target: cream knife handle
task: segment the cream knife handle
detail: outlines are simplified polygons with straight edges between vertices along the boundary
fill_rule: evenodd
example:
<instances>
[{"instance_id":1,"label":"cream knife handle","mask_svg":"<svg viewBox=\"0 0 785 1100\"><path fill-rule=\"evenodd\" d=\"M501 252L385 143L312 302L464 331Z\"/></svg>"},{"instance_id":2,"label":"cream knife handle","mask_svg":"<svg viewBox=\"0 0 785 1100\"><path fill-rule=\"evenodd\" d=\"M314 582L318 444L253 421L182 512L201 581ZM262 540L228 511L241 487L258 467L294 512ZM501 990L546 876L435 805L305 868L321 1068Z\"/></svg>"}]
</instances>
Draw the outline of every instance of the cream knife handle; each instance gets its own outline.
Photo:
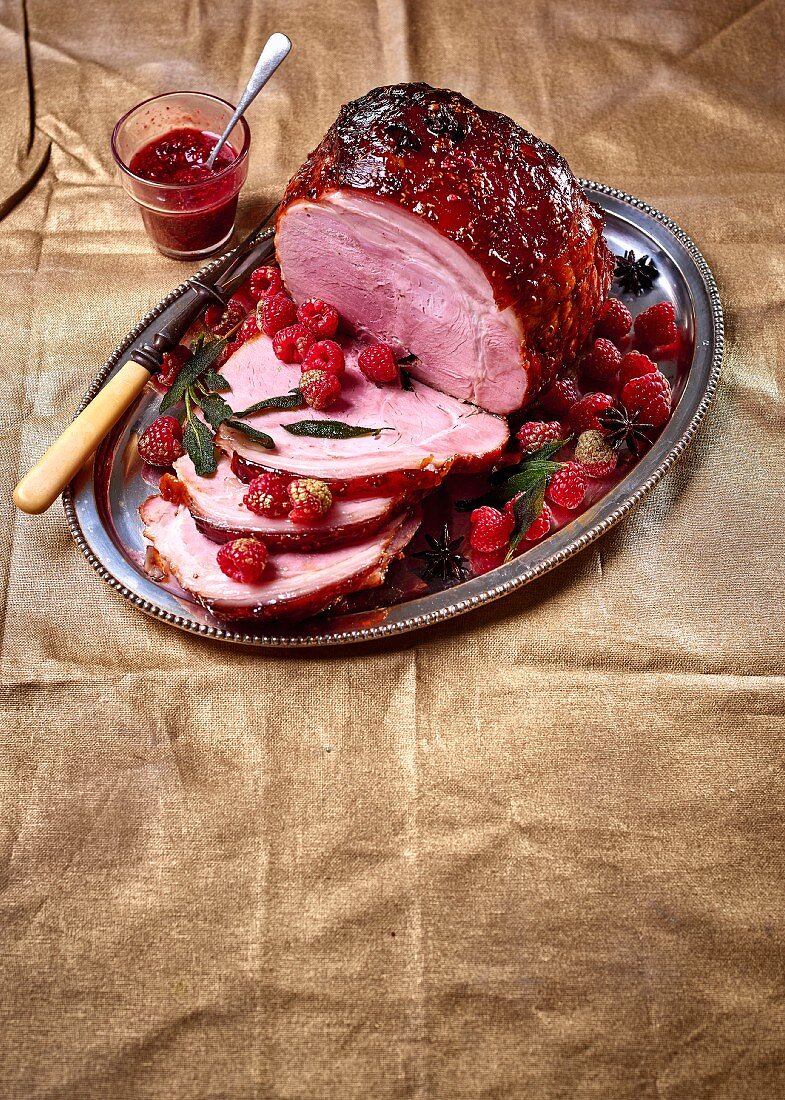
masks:
<instances>
[{"instance_id":1,"label":"cream knife handle","mask_svg":"<svg viewBox=\"0 0 785 1100\"><path fill-rule=\"evenodd\" d=\"M126 362L64 431L43 456L18 483L13 494L14 503L23 512L34 515L42 513L51 505L94 452L103 438L143 390L151 375L145 367L131 360Z\"/></svg>"}]
</instances>

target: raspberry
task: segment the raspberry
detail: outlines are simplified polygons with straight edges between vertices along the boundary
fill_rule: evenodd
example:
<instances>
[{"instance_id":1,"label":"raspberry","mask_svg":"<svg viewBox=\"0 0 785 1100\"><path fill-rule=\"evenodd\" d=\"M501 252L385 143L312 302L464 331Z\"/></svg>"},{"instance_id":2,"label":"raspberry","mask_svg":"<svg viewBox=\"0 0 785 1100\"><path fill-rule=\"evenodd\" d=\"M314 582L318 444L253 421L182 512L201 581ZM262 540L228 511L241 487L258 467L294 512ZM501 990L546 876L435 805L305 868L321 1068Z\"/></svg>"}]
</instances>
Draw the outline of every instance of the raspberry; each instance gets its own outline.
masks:
<instances>
[{"instance_id":1,"label":"raspberry","mask_svg":"<svg viewBox=\"0 0 785 1100\"><path fill-rule=\"evenodd\" d=\"M546 494L551 502L568 510L577 509L583 501L588 484L586 475L581 466L574 462L569 462L552 475Z\"/></svg>"},{"instance_id":2,"label":"raspberry","mask_svg":"<svg viewBox=\"0 0 785 1100\"><path fill-rule=\"evenodd\" d=\"M280 517L285 515L291 510L291 503L288 493L288 482L286 478L270 472L265 472L254 479L250 484L243 498L243 502L250 511L259 516L266 515L274 517Z\"/></svg>"},{"instance_id":3,"label":"raspberry","mask_svg":"<svg viewBox=\"0 0 785 1100\"><path fill-rule=\"evenodd\" d=\"M517 432L517 439L524 453L534 453L548 443L564 439L567 434L559 421L530 421L523 424Z\"/></svg>"},{"instance_id":4,"label":"raspberry","mask_svg":"<svg viewBox=\"0 0 785 1100\"><path fill-rule=\"evenodd\" d=\"M219 336L225 336L245 318L247 311L241 300L237 296L232 296L227 303L226 308L222 311L215 305L208 307L204 315L204 323L212 332Z\"/></svg>"},{"instance_id":5,"label":"raspberry","mask_svg":"<svg viewBox=\"0 0 785 1100\"><path fill-rule=\"evenodd\" d=\"M392 348L386 344L380 343L364 348L360 353L358 359L358 366L363 375L373 382L382 384L395 382L400 380L400 372Z\"/></svg>"},{"instance_id":6,"label":"raspberry","mask_svg":"<svg viewBox=\"0 0 785 1100\"><path fill-rule=\"evenodd\" d=\"M515 524L514 516L509 513L505 514L490 506L482 506L471 513L470 520L471 525L470 544L472 548L483 553L487 553L507 547Z\"/></svg>"},{"instance_id":7,"label":"raspberry","mask_svg":"<svg viewBox=\"0 0 785 1100\"><path fill-rule=\"evenodd\" d=\"M277 332L284 328L295 324L297 319L297 312L295 304L288 295L281 291L273 295L261 299L257 306L257 319L260 327L267 336L275 336Z\"/></svg>"},{"instance_id":8,"label":"raspberry","mask_svg":"<svg viewBox=\"0 0 785 1100\"><path fill-rule=\"evenodd\" d=\"M566 375L552 384L541 399L541 403L548 411L557 416L564 416L579 400L581 395L575 378L571 375Z\"/></svg>"},{"instance_id":9,"label":"raspberry","mask_svg":"<svg viewBox=\"0 0 785 1100\"><path fill-rule=\"evenodd\" d=\"M156 418L142 434L138 442L138 450L142 460L152 466L165 467L169 466L185 453L181 443L182 437L182 428L178 419L169 415Z\"/></svg>"},{"instance_id":10,"label":"raspberry","mask_svg":"<svg viewBox=\"0 0 785 1100\"><path fill-rule=\"evenodd\" d=\"M257 321L256 316L251 313L243 322L235 335L234 340L237 346L242 344L253 337L258 336L260 332Z\"/></svg>"},{"instance_id":11,"label":"raspberry","mask_svg":"<svg viewBox=\"0 0 785 1100\"><path fill-rule=\"evenodd\" d=\"M534 541L542 537L550 531L553 520L553 516L547 504L543 503L539 516L534 520L522 537L529 541ZM514 507L521 494L518 495L506 503L504 509L505 514L509 514L514 516Z\"/></svg>"},{"instance_id":12,"label":"raspberry","mask_svg":"<svg viewBox=\"0 0 785 1100\"><path fill-rule=\"evenodd\" d=\"M579 437L575 447L575 458L589 478L602 478L606 476L616 467L618 460L617 454L607 442L601 431L590 430L582 433Z\"/></svg>"},{"instance_id":13,"label":"raspberry","mask_svg":"<svg viewBox=\"0 0 785 1100\"><path fill-rule=\"evenodd\" d=\"M312 370L325 371L340 378L345 372L345 361L344 354L340 346L332 340L320 340L312 345L303 359L302 367L303 371Z\"/></svg>"},{"instance_id":14,"label":"raspberry","mask_svg":"<svg viewBox=\"0 0 785 1100\"><path fill-rule=\"evenodd\" d=\"M590 429L599 430L601 426L597 417L615 404L613 398L608 394L594 392L586 395L577 402L569 412L569 419L570 425L574 432L579 433Z\"/></svg>"},{"instance_id":15,"label":"raspberry","mask_svg":"<svg viewBox=\"0 0 785 1100\"><path fill-rule=\"evenodd\" d=\"M606 338L597 338L591 349L582 360L581 367L588 375L603 382L612 380L618 371L621 360L621 354L614 344Z\"/></svg>"},{"instance_id":16,"label":"raspberry","mask_svg":"<svg viewBox=\"0 0 785 1100\"><path fill-rule=\"evenodd\" d=\"M627 336L632 326L632 317L630 312L620 299L610 298L604 304L600 311L595 327L595 336L604 337L617 344Z\"/></svg>"},{"instance_id":17,"label":"raspberry","mask_svg":"<svg viewBox=\"0 0 785 1100\"><path fill-rule=\"evenodd\" d=\"M299 389L306 403L312 408L319 410L326 409L335 403L341 394L341 383L338 377L326 371L318 370L308 370L301 375Z\"/></svg>"},{"instance_id":18,"label":"raspberry","mask_svg":"<svg viewBox=\"0 0 785 1100\"><path fill-rule=\"evenodd\" d=\"M658 369L656 363L643 353L636 351L629 351L622 359L619 371L619 387L622 388L633 378L652 373Z\"/></svg>"},{"instance_id":19,"label":"raspberry","mask_svg":"<svg viewBox=\"0 0 785 1100\"><path fill-rule=\"evenodd\" d=\"M668 420L671 410L671 388L669 382L661 372L657 371L630 380L623 388L621 394L621 401L630 412L639 412L642 421L655 427L661 426Z\"/></svg>"},{"instance_id":20,"label":"raspberry","mask_svg":"<svg viewBox=\"0 0 785 1100\"><path fill-rule=\"evenodd\" d=\"M275 295L283 291L283 282L279 271L276 267L264 266L254 270L250 278L249 289L250 295L257 304L261 299Z\"/></svg>"},{"instance_id":21,"label":"raspberry","mask_svg":"<svg viewBox=\"0 0 785 1100\"><path fill-rule=\"evenodd\" d=\"M553 515L547 504L543 503L539 516L535 519L523 536L526 541L535 541L545 536L550 532L553 522Z\"/></svg>"},{"instance_id":22,"label":"raspberry","mask_svg":"<svg viewBox=\"0 0 785 1100\"><path fill-rule=\"evenodd\" d=\"M292 481L288 487L289 496L293 506L289 518L296 523L308 523L325 515L332 505L332 494L326 483L320 480L311 478L303 478Z\"/></svg>"},{"instance_id":23,"label":"raspberry","mask_svg":"<svg viewBox=\"0 0 785 1100\"><path fill-rule=\"evenodd\" d=\"M222 572L231 579L240 583L255 584L260 580L267 566L268 552L265 543L253 538L238 538L221 546L217 554L217 562Z\"/></svg>"},{"instance_id":24,"label":"raspberry","mask_svg":"<svg viewBox=\"0 0 785 1100\"><path fill-rule=\"evenodd\" d=\"M313 336L306 327L300 324L296 324L278 330L273 337L273 349L277 358L286 363L302 363L305 355L313 344Z\"/></svg>"},{"instance_id":25,"label":"raspberry","mask_svg":"<svg viewBox=\"0 0 785 1100\"><path fill-rule=\"evenodd\" d=\"M183 345L178 345L163 356L163 361L161 370L158 375L158 379L161 385L167 389L172 385L181 368L190 357L191 353L189 349Z\"/></svg>"},{"instance_id":26,"label":"raspberry","mask_svg":"<svg viewBox=\"0 0 785 1100\"><path fill-rule=\"evenodd\" d=\"M637 317L634 324L635 335L641 345L648 348L656 348L673 343L677 335L677 331L674 306L669 302L661 302L650 307Z\"/></svg>"},{"instance_id":27,"label":"raspberry","mask_svg":"<svg viewBox=\"0 0 785 1100\"><path fill-rule=\"evenodd\" d=\"M503 547L498 550L487 552L478 551L472 548L470 550L469 558L472 574L475 576L480 576L494 569L503 564L506 553L506 547Z\"/></svg>"},{"instance_id":28,"label":"raspberry","mask_svg":"<svg viewBox=\"0 0 785 1100\"><path fill-rule=\"evenodd\" d=\"M311 298L304 302L297 311L298 320L303 324L319 339L330 339L335 336L339 323L339 314L335 308L319 299Z\"/></svg>"}]
</instances>

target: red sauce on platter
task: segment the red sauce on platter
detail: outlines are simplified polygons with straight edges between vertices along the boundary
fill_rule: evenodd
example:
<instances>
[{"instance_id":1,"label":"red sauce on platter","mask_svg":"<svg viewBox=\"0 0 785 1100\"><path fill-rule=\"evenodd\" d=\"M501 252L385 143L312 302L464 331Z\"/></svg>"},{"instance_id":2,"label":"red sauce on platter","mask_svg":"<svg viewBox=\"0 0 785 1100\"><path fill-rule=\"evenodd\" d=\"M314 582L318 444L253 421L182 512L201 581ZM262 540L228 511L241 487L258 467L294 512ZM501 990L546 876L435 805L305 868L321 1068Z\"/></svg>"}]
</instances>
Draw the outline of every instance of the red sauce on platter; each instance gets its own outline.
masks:
<instances>
[{"instance_id":1,"label":"red sauce on platter","mask_svg":"<svg viewBox=\"0 0 785 1100\"><path fill-rule=\"evenodd\" d=\"M130 158L129 169L133 174L150 183L164 185L157 198L169 208L165 211L142 205L142 215L149 234L156 244L165 251L176 253L198 253L209 249L223 241L231 232L235 218L239 189L235 173L226 171L238 157L237 152L229 143L225 144L211 169L205 164L218 139L217 134L189 127L170 130L145 144Z\"/></svg>"}]
</instances>

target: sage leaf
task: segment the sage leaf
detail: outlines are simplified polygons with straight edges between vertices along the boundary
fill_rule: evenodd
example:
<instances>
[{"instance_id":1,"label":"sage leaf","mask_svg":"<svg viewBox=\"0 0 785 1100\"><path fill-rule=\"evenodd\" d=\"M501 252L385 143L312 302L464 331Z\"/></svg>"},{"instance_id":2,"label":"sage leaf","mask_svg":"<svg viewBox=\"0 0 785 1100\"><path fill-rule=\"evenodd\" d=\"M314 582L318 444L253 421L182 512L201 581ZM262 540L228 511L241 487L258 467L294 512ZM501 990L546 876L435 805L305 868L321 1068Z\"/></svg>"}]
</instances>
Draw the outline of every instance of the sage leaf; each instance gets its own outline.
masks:
<instances>
[{"instance_id":1,"label":"sage leaf","mask_svg":"<svg viewBox=\"0 0 785 1100\"><path fill-rule=\"evenodd\" d=\"M321 420L301 421L283 426L286 431L297 436L307 436L316 438L337 439L347 439L371 436L379 437L380 432L393 429L385 427L375 428L347 424L343 422L325 419Z\"/></svg>"},{"instance_id":2,"label":"sage leaf","mask_svg":"<svg viewBox=\"0 0 785 1100\"><path fill-rule=\"evenodd\" d=\"M201 378L206 388L212 392L225 392L231 389L229 382L221 375L211 368L209 368L202 374Z\"/></svg>"},{"instance_id":3,"label":"sage leaf","mask_svg":"<svg viewBox=\"0 0 785 1100\"><path fill-rule=\"evenodd\" d=\"M211 367L226 345L228 341L224 338L207 343L203 343L186 363L182 366L170 388L162 399L159 412L163 413L183 399L189 386L193 385L202 373Z\"/></svg>"},{"instance_id":4,"label":"sage leaf","mask_svg":"<svg viewBox=\"0 0 785 1100\"><path fill-rule=\"evenodd\" d=\"M502 504L514 497L519 493L526 493L545 485L551 476L561 468L562 464L544 460L539 460L534 462L527 463L525 468L507 479L505 483L494 490L493 495L496 500Z\"/></svg>"},{"instance_id":5,"label":"sage leaf","mask_svg":"<svg viewBox=\"0 0 785 1100\"><path fill-rule=\"evenodd\" d=\"M196 396L206 421L216 430L226 421L234 416L233 411L226 401L216 393Z\"/></svg>"},{"instance_id":6,"label":"sage leaf","mask_svg":"<svg viewBox=\"0 0 785 1100\"><path fill-rule=\"evenodd\" d=\"M287 394L267 398L256 403L241 411L234 413L235 417L245 417L268 410L293 410L302 407L304 400L298 388Z\"/></svg>"},{"instance_id":7,"label":"sage leaf","mask_svg":"<svg viewBox=\"0 0 785 1100\"><path fill-rule=\"evenodd\" d=\"M513 512L516 524L515 529L505 561L511 560L517 548L534 521L538 518L544 505L545 480L539 486L521 495L516 501L513 507Z\"/></svg>"},{"instance_id":8,"label":"sage leaf","mask_svg":"<svg viewBox=\"0 0 785 1100\"><path fill-rule=\"evenodd\" d=\"M537 451L529 455L525 455L520 462L514 465L505 467L492 473L489 478L491 484L501 484L514 474L524 471L530 463L548 460L571 440L571 436L561 440L554 441L544 445Z\"/></svg>"},{"instance_id":9,"label":"sage leaf","mask_svg":"<svg viewBox=\"0 0 785 1100\"><path fill-rule=\"evenodd\" d=\"M276 446L274 440L267 434L257 430L241 421L234 419L230 419L225 422L227 426L237 430L253 441L259 444L266 449L272 449Z\"/></svg>"},{"instance_id":10,"label":"sage leaf","mask_svg":"<svg viewBox=\"0 0 785 1100\"><path fill-rule=\"evenodd\" d=\"M188 418L183 434L183 445L194 465L197 474L201 476L213 474L217 468L212 433L204 422L196 418Z\"/></svg>"}]
</instances>

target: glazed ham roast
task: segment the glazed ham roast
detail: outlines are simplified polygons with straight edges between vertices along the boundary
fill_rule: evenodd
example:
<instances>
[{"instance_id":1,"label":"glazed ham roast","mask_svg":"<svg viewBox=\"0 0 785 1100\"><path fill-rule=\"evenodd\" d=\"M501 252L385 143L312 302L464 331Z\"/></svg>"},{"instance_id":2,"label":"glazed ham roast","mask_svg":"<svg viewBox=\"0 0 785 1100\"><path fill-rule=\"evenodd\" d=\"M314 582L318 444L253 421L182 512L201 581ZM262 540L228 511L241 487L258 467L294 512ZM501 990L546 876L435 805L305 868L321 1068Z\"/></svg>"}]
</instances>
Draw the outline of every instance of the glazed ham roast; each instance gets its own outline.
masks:
<instances>
[{"instance_id":1,"label":"glazed ham roast","mask_svg":"<svg viewBox=\"0 0 785 1100\"><path fill-rule=\"evenodd\" d=\"M416 356L410 373L433 387L497 413L508 414L530 401L579 351L610 288L613 261L602 235L603 215L586 197L560 154L503 115L479 109L462 95L418 83L378 88L342 108L336 122L289 183L276 223L276 249L284 280L296 302L313 295L330 302L359 331Z\"/></svg>"},{"instance_id":2,"label":"glazed ham roast","mask_svg":"<svg viewBox=\"0 0 785 1100\"><path fill-rule=\"evenodd\" d=\"M223 619L301 618L338 606L347 594L382 583L389 564L402 553L419 525L419 501L451 471L488 469L502 454L509 436L505 415L530 403L578 354L610 289L613 261L602 236L603 219L557 152L504 116L481 110L456 93L415 83L379 88L347 106L289 184L276 223L276 251L287 290L298 304L313 297L333 304L341 315L346 366L340 398L326 410L266 410L246 422L273 439L272 449L223 424L214 439L221 454L216 474L202 478L186 455L162 481L162 496L151 497L140 510L157 568ZM231 386L231 407L239 410L297 387L300 368L279 362L267 335L245 341L220 370ZM243 502L248 482L263 472L320 479L329 486L334 502L324 517L299 525L286 516L256 515ZM217 544L241 537L259 537L269 548L268 564L259 583L239 583L224 574L216 561ZM374 384L359 371L357 361L361 347L376 340L392 345L414 380L407 386ZM334 421L375 430L358 438L321 438L287 433L286 426L302 420Z\"/></svg>"}]
</instances>

